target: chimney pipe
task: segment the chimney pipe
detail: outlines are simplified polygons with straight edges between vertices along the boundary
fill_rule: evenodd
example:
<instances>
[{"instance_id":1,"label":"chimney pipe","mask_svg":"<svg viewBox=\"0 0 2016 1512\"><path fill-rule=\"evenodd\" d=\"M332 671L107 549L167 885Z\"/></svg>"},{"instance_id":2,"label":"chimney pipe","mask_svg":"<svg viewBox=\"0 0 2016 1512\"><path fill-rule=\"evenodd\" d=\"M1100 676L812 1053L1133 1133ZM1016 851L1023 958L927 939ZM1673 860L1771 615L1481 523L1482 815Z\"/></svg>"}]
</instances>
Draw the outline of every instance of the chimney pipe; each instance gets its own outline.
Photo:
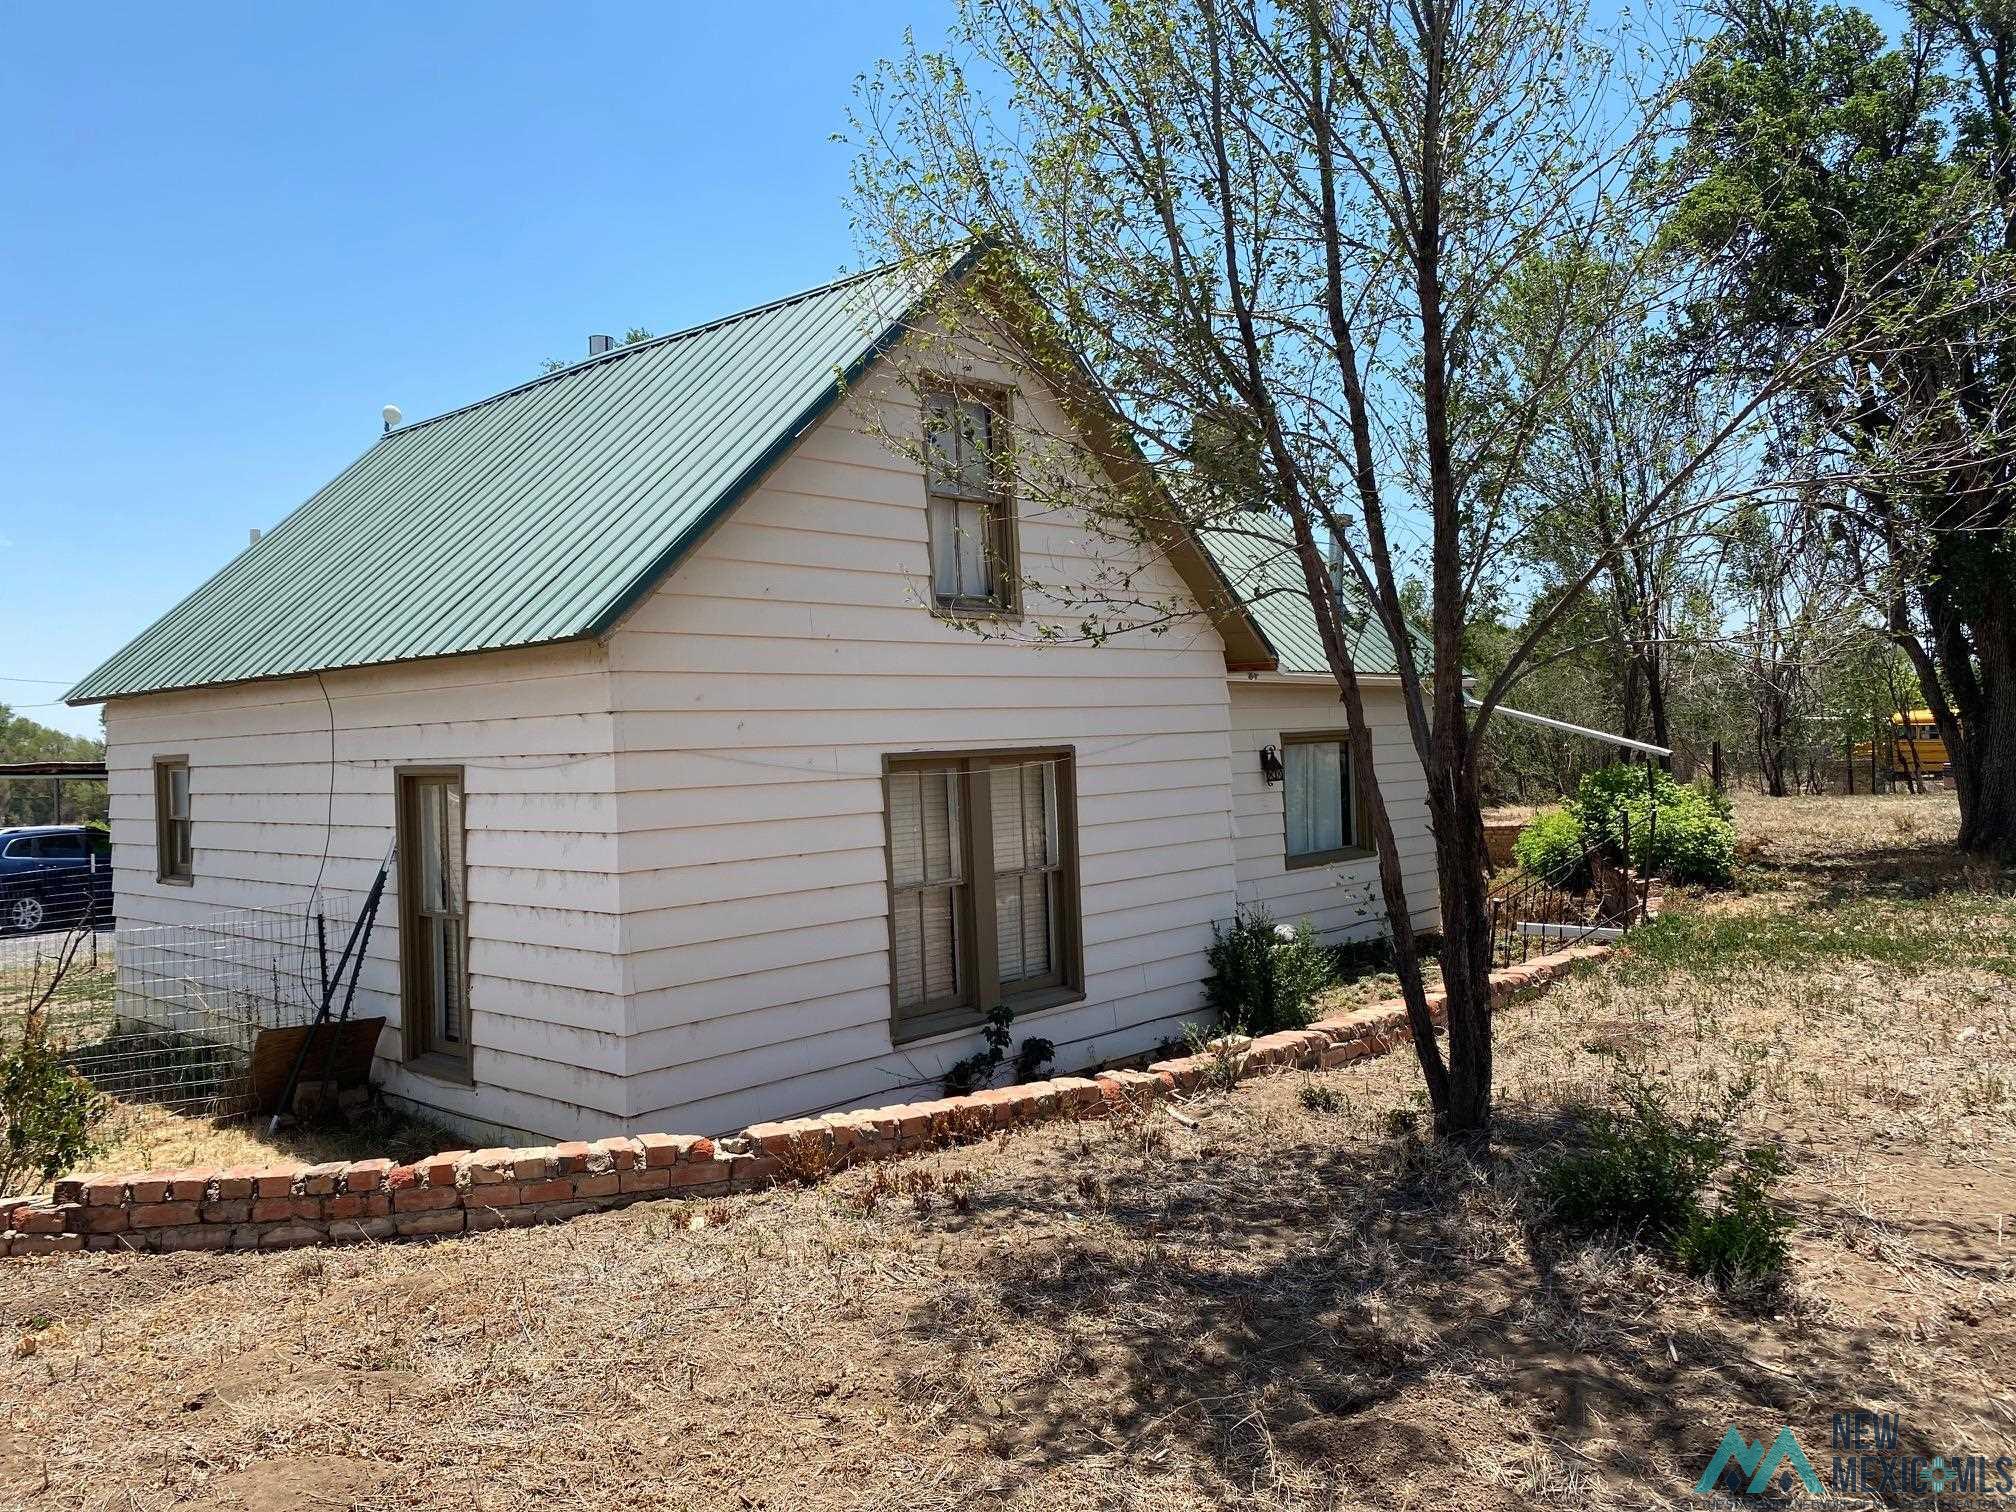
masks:
<instances>
[{"instance_id":1,"label":"chimney pipe","mask_svg":"<svg viewBox=\"0 0 2016 1512\"><path fill-rule=\"evenodd\" d=\"M588 339L588 355L592 358L606 353L612 349L614 342L611 336L604 334L591 334Z\"/></svg>"}]
</instances>

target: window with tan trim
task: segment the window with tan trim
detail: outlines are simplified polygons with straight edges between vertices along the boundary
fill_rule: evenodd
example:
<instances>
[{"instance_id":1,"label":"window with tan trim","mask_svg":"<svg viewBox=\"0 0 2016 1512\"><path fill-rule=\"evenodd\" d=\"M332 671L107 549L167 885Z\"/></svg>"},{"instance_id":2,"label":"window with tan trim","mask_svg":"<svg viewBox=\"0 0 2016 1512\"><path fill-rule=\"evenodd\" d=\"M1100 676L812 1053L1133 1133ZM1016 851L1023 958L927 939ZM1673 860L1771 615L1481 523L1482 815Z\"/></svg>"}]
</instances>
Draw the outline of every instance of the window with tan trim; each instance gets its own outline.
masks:
<instances>
[{"instance_id":1,"label":"window with tan trim","mask_svg":"<svg viewBox=\"0 0 2016 1512\"><path fill-rule=\"evenodd\" d=\"M1013 610L1016 539L1014 507L1007 485L1007 397L998 391L960 388L928 392L923 401L929 538L934 606L950 612L999 613Z\"/></svg>"},{"instance_id":2,"label":"window with tan trim","mask_svg":"<svg viewBox=\"0 0 2016 1512\"><path fill-rule=\"evenodd\" d=\"M193 880L193 827L191 816L189 763L186 757L156 757L154 763L157 875L159 881L185 883Z\"/></svg>"},{"instance_id":3,"label":"window with tan trim","mask_svg":"<svg viewBox=\"0 0 2016 1512\"><path fill-rule=\"evenodd\" d=\"M1070 1000L1083 985L1075 835L1074 765L1069 749L891 757L884 763L889 871L892 1023L895 1039L904 1040L977 1024L997 1002L1024 1010Z\"/></svg>"},{"instance_id":4,"label":"window with tan trim","mask_svg":"<svg viewBox=\"0 0 2016 1512\"><path fill-rule=\"evenodd\" d=\"M1286 866L1293 868L1361 859L1371 853L1364 838L1369 832L1354 779L1354 767L1345 731L1319 731L1282 734L1284 846Z\"/></svg>"}]
</instances>

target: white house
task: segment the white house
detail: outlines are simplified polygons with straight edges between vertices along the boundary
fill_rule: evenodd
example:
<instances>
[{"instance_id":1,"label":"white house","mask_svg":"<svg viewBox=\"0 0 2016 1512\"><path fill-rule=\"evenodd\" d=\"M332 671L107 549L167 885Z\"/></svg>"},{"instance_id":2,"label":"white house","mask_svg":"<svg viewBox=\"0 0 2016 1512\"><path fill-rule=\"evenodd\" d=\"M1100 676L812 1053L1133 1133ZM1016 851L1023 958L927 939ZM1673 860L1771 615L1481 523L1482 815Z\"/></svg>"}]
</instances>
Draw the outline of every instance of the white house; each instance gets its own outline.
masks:
<instances>
[{"instance_id":1,"label":"white house","mask_svg":"<svg viewBox=\"0 0 2016 1512\"><path fill-rule=\"evenodd\" d=\"M934 281L889 267L589 360L431 420L393 426L365 455L67 695L104 704L121 924L189 921L228 907L300 907L313 889L358 897L397 834L396 880L364 969L358 1010L389 1017L374 1073L390 1096L497 1139L716 1128L921 1094L977 1043L984 1011L1004 1000L1069 1070L1150 1047L1198 1013L1212 927L1252 901L1339 938L1376 929L1374 865L1358 846L1340 704L1324 670L1306 600L1274 594L1248 612L1225 603L1293 565L1252 540L1177 541L1137 565L1156 590L1216 606L1168 632L1053 645L1018 631L1070 606L1010 586L1025 575L1063 586L1117 550L1074 518L998 496L984 467L962 466L959 438L1027 424L1072 433L1059 401L977 356L957 363L923 405L942 465L926 469L874 433L921 435L916 392L890 365L929 310ZM1369 687L1384 783L1426 925L1433 922L1433 862L1420 781L1394 689ZM1004 633L969 634L975 614Z\"/></svg>"}]
</instances>

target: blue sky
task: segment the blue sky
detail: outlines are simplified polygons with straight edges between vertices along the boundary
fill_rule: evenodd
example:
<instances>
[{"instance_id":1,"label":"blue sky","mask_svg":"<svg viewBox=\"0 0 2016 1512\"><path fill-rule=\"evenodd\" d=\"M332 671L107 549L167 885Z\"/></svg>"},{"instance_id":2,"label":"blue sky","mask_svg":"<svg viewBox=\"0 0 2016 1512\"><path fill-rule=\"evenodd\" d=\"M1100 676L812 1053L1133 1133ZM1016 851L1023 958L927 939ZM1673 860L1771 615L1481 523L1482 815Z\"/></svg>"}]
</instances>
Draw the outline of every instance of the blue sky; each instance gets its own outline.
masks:
<instances>
[{"instance_id":1,"label":"blue sky","mask_svg":"<svg viewBox=\"0 0 2016 1512\"><path fill-rule=\"evenodd\" d=\"M855 75L898 49L905 25L934 40L946 21L943 0L840 1L788 6L611 5L47 6L13 9L0 66L0 535L0 700L57 727L95 735L98 711L43 707L241 548L251 526L270 527L371 443L388 400L416 419L534 376L542 358L583 356L587 334L641 325L662 332L825 280L855 258L843 208L848 149L834 144Z\"/></svg>"}]
</instances>

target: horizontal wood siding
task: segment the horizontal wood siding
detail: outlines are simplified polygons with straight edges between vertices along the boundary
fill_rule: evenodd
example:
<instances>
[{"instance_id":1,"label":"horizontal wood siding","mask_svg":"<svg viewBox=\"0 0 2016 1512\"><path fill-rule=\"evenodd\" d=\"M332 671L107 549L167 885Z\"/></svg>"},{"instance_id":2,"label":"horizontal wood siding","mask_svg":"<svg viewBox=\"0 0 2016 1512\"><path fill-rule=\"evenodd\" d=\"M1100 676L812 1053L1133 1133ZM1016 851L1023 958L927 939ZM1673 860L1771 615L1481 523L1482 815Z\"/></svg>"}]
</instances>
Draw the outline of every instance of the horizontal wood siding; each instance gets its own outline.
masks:
<instances>
[{"instance_id":1,"label":"horizontal wood siding","mask_svg":"<svg viewBox=\"0 0 2016 1512\"><path fill-rule=\"evenodd\" d=\"M576 645L325 674L328 702L314 677L115 700L105 710L117 910L122 929L195 922L229 908L303 909L317 883L345 918L356 911L393 834L395 768L413 764L461 764L465 769L474 1089L412 1075L400 1067L397 1027L384 1035L374 1076L395 1096L471 1126L547 1137L608 1133L625 1115L619 841L608 675L601 645ZM156 882L151 765L155 754L187 755L190 763L195 873L191 886ZM396 870L361 973L356 1013L399 1021Z\"/></svg>"},{"instance_id":2,"label":"horizontal wood siding","mask_svg":"<svg viewBox=\"0 0 2016 1512\"><path fill-rule=\"evenodd\" d=\"M877 405L891 429L908 422L909 397L880 373L794 449L758 490L611 636L632 1107L637 1126L707 1129L913 1094L978 1045L978 1031L896 1049L890 1037L888 898L881 773L885 753L1025 746L1075 746L1086 1001L1024 1018L1017 1030L1057 1041L1061 1067L1146 1048L1197 1011L1212 921L1230 916L1233 891L1229 733L1222 643L1206 622L1183 622L1164 635L1124 634L1097 646L1033 644L1034 625L1057 603L1032 595L1028 623L981 638L930 613L924 486L920 470L868 431ZM1103 568L1136 564L1150 593L1181 595L1175 572L1123 545L1090 538L1082 522L1025 509L1019 523L1023 575L1050 583L1081 583ZM1038 399L1037 423L1062 428L1063 416Z\"/></svg>"},{"instance_id":3,"label":"horizontal wood siding","mask_svg":"<svg viewBox=\"0 0 2016 1512\"><path fill-rule=\"evenodd\" d=\"M1280 746L1282 733L1346 728L1345 712L1334 686L1235 680L1231 683L1232 775L1239 900L1242 906L1263 905L1277 921L1291 923L1307 918L1328 940L1357 938L1379 933L1383 911L1374 860L1292 869L1286 866L1283 786L1265 782L1258 753L1268 745ZM1402 855L1402 870L1417 926L1431 927L1439 916L1433 844L1425 806L1425 781L1406 726L1398 690L1368 687L1364 703L1373 727L1376 768Z\"/></svg>"}]
</instances>

